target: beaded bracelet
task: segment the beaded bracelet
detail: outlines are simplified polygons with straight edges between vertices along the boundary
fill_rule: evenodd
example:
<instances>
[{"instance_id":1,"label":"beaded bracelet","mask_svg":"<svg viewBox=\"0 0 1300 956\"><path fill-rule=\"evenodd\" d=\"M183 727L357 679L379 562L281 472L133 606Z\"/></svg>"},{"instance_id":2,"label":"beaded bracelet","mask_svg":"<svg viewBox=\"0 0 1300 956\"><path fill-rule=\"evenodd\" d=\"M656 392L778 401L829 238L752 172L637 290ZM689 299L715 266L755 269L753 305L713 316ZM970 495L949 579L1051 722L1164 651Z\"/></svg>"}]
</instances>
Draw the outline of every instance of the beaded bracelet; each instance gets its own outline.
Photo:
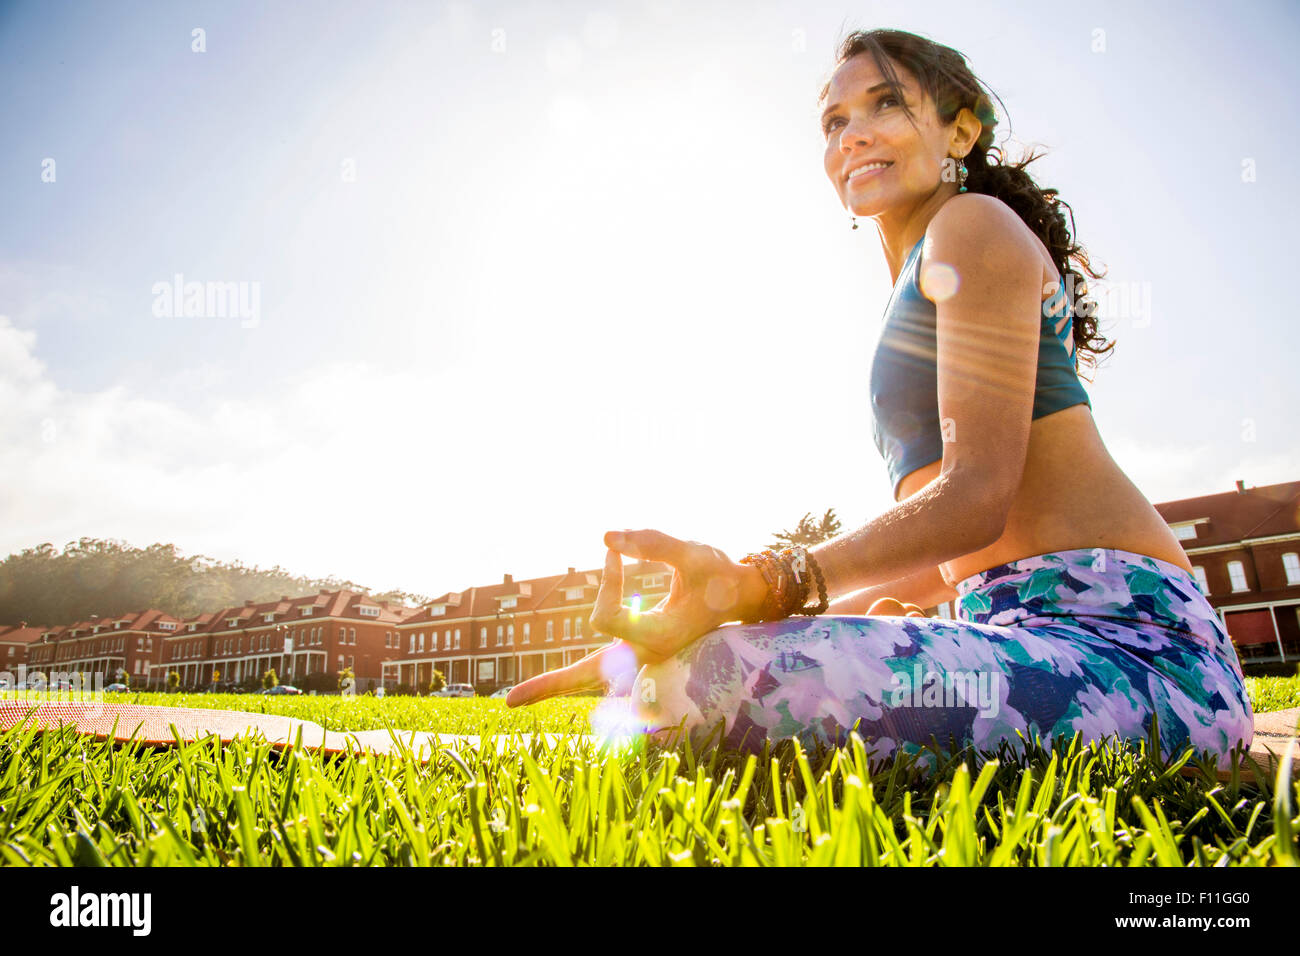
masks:
<instances>
[{"instance_id":1,"label":"beaded bracelet","mask_svg":"<svg viewBox=\"0 0 1300 956\"><path fill-rule=\"evenodd\" d=\"M805 547L796 546L777 552L771 549L747 555L741 559L741 563L758 565L768 585L769 591L755 619L746 620L745 623L783 619L795 613L806 615L816 615L828 610L829 604L823 575L817 562ZM805 605L813 583L807 574L810 567L817 584L819 603L811 609Z\"/></svg>"}]
</instances>

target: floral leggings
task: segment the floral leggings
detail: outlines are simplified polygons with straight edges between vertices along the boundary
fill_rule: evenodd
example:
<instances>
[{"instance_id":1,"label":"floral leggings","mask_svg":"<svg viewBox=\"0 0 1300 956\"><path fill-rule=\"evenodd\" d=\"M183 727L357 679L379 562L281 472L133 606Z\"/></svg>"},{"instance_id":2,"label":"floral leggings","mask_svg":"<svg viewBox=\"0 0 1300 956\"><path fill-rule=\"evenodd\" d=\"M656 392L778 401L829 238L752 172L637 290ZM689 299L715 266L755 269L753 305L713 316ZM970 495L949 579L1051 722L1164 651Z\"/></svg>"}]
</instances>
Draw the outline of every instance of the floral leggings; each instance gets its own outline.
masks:
<instances>
[{"instance_id":1,"label":"floral leggings","mask_svg":"<svg viewBox=\"0 0 1300 956\"><path fill-rule=\"evenodd\" d=\"M1248 748L1253 735L1253 715L1234 648L1216 614L1190 574L1173 564L1127 551L1097 548L1043 554L996 566L957 583L956 619L825 615L719 627L667 661L641 669L634 702L647 729L667 729L684 722L693 739L706 740L722 721L725 746L754 751L767 741L798 736L805 745L842 743L855 727L878 759L899 752L922 753L933 737L945 749L951 740L994 751L1002 740L1020 750L1019 730L1029 741L1037 733L1046 745L1057 735L1145 740L1155 716L1165 756L1191 746L1214 753L1226 769L1232 747Z\"/></svg>"}]
</instances>

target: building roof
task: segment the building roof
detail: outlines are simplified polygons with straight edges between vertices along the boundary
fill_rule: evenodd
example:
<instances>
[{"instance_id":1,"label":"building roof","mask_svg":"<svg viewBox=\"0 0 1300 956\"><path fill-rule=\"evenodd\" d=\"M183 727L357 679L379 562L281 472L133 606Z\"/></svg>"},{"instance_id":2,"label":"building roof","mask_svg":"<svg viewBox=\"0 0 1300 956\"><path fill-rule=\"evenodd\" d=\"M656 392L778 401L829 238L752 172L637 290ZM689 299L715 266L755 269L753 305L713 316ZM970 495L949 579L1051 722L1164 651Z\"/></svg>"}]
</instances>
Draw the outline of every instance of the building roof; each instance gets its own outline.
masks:
<instances>
[{"instance_id":1,"label":"building roof","mask_svg":"<svg viewBox=\"0 0 1300 956\"><path fill-rule=\"evenodd\" d=\"M1228 544L1247 539L1294 533L1300 533L1300 481L1246 488L1240 481L1235 490L1155 504L1156 509L1170 525L1196 522L1196 538L1183 539L1182 543L1189 549Z\"/></svg>"}]
</instances>

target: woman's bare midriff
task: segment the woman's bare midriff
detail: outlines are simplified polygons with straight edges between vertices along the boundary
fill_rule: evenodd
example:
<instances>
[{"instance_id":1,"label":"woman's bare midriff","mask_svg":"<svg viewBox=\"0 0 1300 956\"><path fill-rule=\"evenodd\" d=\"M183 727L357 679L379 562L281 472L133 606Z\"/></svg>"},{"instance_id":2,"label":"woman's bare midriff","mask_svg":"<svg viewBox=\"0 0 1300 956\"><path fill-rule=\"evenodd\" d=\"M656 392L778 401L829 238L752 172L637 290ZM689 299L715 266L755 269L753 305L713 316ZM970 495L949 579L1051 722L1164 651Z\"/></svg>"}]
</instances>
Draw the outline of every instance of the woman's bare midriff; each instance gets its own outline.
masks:
<instances>
[{"instance_id":1,"label":"woman's bare midriff","mask_svg":"<svg viewBox=\"0 0 1300 956\"><path fill-rule=\"evenodd\" d=\"M1079 404L1032 421L1023 478L1001 536L992 545L938 565L949 586L984 570L1025 557L1066 550L1097 548L1116 549L1154 557L1191 572L1193 568L1173 531L1138 488L1116 464L1105 447L1088 405ZM941 460L905 475L898 489L898 501L912 496L940 475ZM1056 275L1053 266L1044 276L1049 281Z\"/></svg>"}]
</instances>

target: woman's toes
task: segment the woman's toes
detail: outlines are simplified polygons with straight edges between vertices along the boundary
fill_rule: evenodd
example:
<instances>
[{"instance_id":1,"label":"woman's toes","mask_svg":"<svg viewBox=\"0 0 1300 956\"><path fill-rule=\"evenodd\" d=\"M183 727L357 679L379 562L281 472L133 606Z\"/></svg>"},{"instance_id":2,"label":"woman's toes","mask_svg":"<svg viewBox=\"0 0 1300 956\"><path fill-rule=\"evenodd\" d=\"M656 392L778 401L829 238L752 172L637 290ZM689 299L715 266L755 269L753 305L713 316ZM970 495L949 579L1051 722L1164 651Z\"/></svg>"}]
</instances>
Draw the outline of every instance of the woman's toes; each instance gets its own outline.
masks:
<instances>
[{"instance_id":1,"label":"woman's toes","mask_svg":"<svg viewBox=\"0 0 1300 956\"><path fill-rule=\"evenodd\" d=\"M905 606L899 601L893 598L887 597L882 597L872 604L867 613L872 616L905 616L906 612Z\"/></svg>"}]
</instances>

